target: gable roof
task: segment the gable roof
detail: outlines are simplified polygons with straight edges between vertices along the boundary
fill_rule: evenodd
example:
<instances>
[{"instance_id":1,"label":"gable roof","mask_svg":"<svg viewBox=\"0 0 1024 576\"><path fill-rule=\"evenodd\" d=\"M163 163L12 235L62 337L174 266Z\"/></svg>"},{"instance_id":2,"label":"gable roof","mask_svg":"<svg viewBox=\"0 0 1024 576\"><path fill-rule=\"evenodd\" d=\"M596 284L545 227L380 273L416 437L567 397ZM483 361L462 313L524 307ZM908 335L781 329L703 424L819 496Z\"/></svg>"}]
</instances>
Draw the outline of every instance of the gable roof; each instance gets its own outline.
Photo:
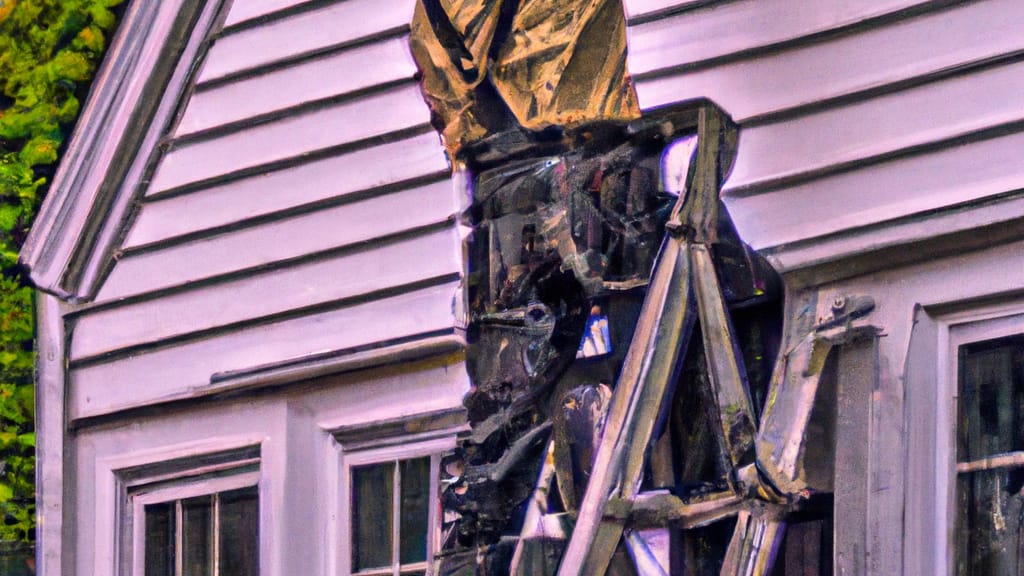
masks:
<instances>
[{"instance_id":1,"label":"gable roof","mask_svg":"<svg viewBox=\"0 0 1024 576\"><path fill-rule=\"evenodd\" d=\"M159 2L133 2L128 9L100 69L71 141L20 255L20 260L29 270L29 276L39 289L68 300L83 301L92 299L105 272L113 262L114 253L137 190L145 184L159 151L161 138L175 118L197 68L196 63L224 17L223 0L163 0Z\"/></svg>"}]
</instances>

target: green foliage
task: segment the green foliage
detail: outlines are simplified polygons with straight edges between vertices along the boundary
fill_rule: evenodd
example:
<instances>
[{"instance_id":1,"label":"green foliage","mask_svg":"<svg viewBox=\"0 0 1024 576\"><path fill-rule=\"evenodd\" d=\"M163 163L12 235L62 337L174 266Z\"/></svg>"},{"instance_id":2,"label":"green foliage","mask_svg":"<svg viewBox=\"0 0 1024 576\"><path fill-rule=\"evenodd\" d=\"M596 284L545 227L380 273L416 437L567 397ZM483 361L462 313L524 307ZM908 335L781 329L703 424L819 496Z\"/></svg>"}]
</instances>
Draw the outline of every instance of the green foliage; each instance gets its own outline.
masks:
<instances>
[{"instance_id":1,"label":"green foliage","mask_svg":"<svg viewBox=\"0 0 1024 576\"><path fill-rule=\"evenodd\" d=\"M0 542L32 542L34 523L34 451L33 326L32 293L17 266L17 254L25 238L61 150L61 145L77 115L116 18L111 9L124 0L0 0L0 517Z\"/></svg>"}]
</instances>

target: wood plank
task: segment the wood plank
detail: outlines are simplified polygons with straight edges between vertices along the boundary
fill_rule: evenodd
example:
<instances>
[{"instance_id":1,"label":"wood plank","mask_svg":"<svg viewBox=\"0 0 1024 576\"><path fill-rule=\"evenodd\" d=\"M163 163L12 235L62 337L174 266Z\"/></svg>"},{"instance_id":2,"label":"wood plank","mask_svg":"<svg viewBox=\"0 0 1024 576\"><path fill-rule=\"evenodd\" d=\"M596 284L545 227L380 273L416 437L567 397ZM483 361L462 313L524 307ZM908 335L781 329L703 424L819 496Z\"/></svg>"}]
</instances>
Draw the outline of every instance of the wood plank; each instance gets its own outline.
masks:
<instances>
[{"instance_id":1,"label":"wood plank","mask_svg":"<svg viewBox=\"0 0 1024 576\"><path fill-rule=\"evenodd\" d=\"M878 377L875 355L876 346L874 340L849 345L839 349L836 374L837 400L835 456L834 513L835 548L834 561L836 574L866 574L867 549L867 513L869 501L869 482L866 472L869 468L870 458L869 452L870 440L872 393L877 383Z\"/></svg>"},{"instance_id":2,"label":"wood plank","mask_svg":"<svg viewBox=\"0 0 1024 576\"><path fill-rule=\"evenodd\" d=\"M1024 170L1019 161L1019 150L1024 149L1024 131L1004 136L961 145L918 156L907 157L764 194L726 198L730 213L741 236L757 250L769 250L783 245L891 220L898 217L965 203L1014 190L1024 188Z\"/></svg>"},{"instance_id":3,"label":"wood plank","mask_svg":"<svg viewBox=\"0 0 1024 576\"><path fill-rule=\"evenodd\" d=\"M632 74L643 74L662 69L691 64L817 34L911 7L934 4L934 0L855 0L843 2L804 2L800 0L775 0L771 2L745 0L718 4L634 25L629 28L629 67ZM658 5L677 4L672 2L645 0L633 9L656 11Z\"/></svg>"},{"instance_id":4,"label":"wood plank","mask_svg":"<svg viewBox=\"0 0 1024 576\"><path fill-rule=\"evenodd\" d=\"M290 116L219 137L200 141L175 143L162 159L149 188L151 194L245 169L392 132L428 124L429 112L416 84L411 83L402 87Z\"/></svg>"},{"instance_id":5,"label":"wood plank","mask_svg":"<svg viewBox=\"0 0 1024 576\"><path fill-rule=\"evenodd\" d=\"M439 182L428 186L406 190L314 212L277 220L253 227L172 246L164 249L127 255L119 260L98 294L97 301L107 301L280 261L369 240L444 221L457 211L457 201L448 182Z\"/></svg>"},{"instance_id":6,"label":"wood plank","mask_svg":"<svg viewBox=\"0 0 1024 576\"><path fill-rule=\"evenodd\" d=\"M455 225L424 235L330 258L254 274L213 286L194 289L128 305L88 312L75 320L70 352L71 360L114 351L121 348L160 341L222 326L350 297L461 271L461 244Z\"/></svg>"},{"instance_id":7,"label":"wood plank","mask_svg":"<svg viewBox=\"0 0 1024 576\"><path fill-rule=\"evenodd\" d=\"M702 4L706 0L624 0L623 4L627 19L632 19L662 12L682 9L691 6Z\"/></svg>"},{"instance_id":8,"label":"wood plank","mask_svg":"<svg viewBox=\"0 0 1024 576\"><path fill-rule=\"evenodd\" d=\"M457 283L449 283L419 291L275 323L257 326L207 339L134 355L111 362L73 369L69 377L69 415L73 419L99 415L176 398L202 395L214 373L242 370L252 367L371 344L453 327L452 298L457 289Z\"/></svg>"},{"instance_id":9,"label":"wood plank","mask_svg":"<svg viewBox=\"0 0 1024 576\"><path fill-rule=\"evenodd\" d=\"M389 82L412 78L417 69L409 51L407 34L402 36L343 51L196 92L192 97L174 135L180 136L296 106L304 103L349 93Z\"/></svg>"},{"instance_id":10,"label":"wood plank","mask_svg":"<svg viewBox=\"0 0 1024 576\"><path fill-rule=\"evenodd\" d=\"M937 235L953 238L962 249L976 248L992 241L991 228L998 226L1010 231L1024 216L1024 193L1018 192L995 201L969 202L949 205L937 212L917 213L885 221L882 226L853 229L836 234L772 248L763 252L771 261L774 268L781 273L804 269L815 268L814 276L822 283L895 266L898 260L893 258L893 249L907 245L902 262L922 261L941 254L948 249L949 240L934 242ZM857 258L856 265L849 259L870 253L878 254L885 252L886 258ZM964 234L972 231L975 236L973 244L965 242ZM847 260L844 266L821 266L838 260ZM978 235L979 230L986 228L984 235ZM930 240L927 246L921 243Z\"/></svg>"},{"instance_id":11,"label":"wood plank","mask_svg":"<svg viewBox=\"0 0 1024 576\"><path fill-rule=\"evenodd\" d=\"M225 22L225 27L229 27L245 21L270 14L285 9L300 5L308 2L308 0L246 0L244 1L233 2Z\"/></svg>"},{"instance_id":12,"label":"wood plank","mask_svg":"<svg viewBox=\"0 0 1024 576\"><path fill-rule=\"evenodd\" d=\"M726 194L738 192L749 193L781 179L790 179L850 165L861 160L881 157L903 149L949 139L1024 119L1024 63L1017 62L920 86L789 120L747 128L741 132L737 160L725 188Z\"/></svg>"},{"instance_id":13,"label":"wood plank","mask_svg":"<svg viewBox=\"0 0 1024 576\"><path fill-rule=\"evenodd\" d=\"M399 182L447 171L448 166L437 135L430 133L416 137L320 160L149 203L143 205L123 244L123 248L131 248L198 231L225 225L295 207L389 185Z\"/></svg>"},{"instance_id":14,"label":"wood plank","mask_svg":"<svg viewBox=\"0 0 1024 576\"><path fill-rule=\"evenodd\" d=\"M372 36L381 32L408 25L411 21L415 0L391 0L385 5L378 0L346 0L329 4L322 8L301 13L227 35L217 40L211 49L199 75L200 83L253 68Z\"/></svg>"},{"instance_id":15,"label":"wood plank","mask_svg":"<svg viewBox=\"0 0 1024 576\"><path fill-rule=\"evenodd\" d=\"M968 63L988 60L1002 55L1024 50L1024 35L1017 33L1024 25L1024 12L1016 0L992 0L970 3L881 27L779 52L757 54L745 59L709 68L642 79L637 82L638 99L643 109L699 98L710 98L720 105L737 121L742 123L752 118L888 85L908 79L960 68Z\"/></svg>"}]
</instances>

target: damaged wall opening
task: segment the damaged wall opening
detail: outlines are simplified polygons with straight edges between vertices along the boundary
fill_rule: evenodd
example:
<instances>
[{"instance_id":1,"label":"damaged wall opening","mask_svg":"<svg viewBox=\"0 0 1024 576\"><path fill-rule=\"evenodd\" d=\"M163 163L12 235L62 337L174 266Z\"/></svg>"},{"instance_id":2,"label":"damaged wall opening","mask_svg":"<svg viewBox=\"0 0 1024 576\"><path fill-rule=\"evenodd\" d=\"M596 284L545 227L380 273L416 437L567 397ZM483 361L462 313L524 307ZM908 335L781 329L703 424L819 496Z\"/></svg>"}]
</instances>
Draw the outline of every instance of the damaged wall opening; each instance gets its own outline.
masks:
<instances>
[{"instance_id":1,"label":"damaged wall opening","mask_svg":"<svg viewBox=\"0 0 1024 576\"><path fill-rule=\"evenodd\" d=\"M472 201L463 218L472 231L467 241L469 332L468 366L474 387L465 400L471 428L453 455L462 474L443 478L444 535L436 564L436 574L529 574L584 573L635 574L723 574L755 565L764 574L832 573L831 462L818 456L831 453L835 415L834 361L817 367L805 416L772 420L768 405L782 332L783 290L771 267L740 240L716 194L736 138L733 127L711 107L701 111L626 124L602 123L522 146L522 134L499 135L468 151ZM759 423L771 422L765 437L808 433L823 445L789 455L796 498L775 485L756 467ZM613 474L595 512L587 488L599 474L599 465ZM593 540L575 553L570 545L585 520L593 523ZM832 345L811 337L812 356L827 358ZM604 461L599 453L602 443L616 447Z\"/></svg>"}]
</instances>

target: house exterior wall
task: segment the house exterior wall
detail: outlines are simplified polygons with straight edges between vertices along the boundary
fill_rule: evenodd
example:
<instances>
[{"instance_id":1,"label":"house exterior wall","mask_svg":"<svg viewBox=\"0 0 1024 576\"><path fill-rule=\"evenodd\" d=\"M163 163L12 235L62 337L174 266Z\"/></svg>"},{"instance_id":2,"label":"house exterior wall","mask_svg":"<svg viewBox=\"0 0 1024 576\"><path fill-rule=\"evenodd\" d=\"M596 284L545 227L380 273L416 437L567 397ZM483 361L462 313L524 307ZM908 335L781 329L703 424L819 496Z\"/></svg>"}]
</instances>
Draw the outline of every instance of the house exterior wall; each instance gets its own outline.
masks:
<instances>
[{"instance_id":1,"label":"house exterior wall","mask_svg":"<svg viewBox=\"0 0 1024 576\"><path fill-rule=\"evenodd\" d=\"M92 302L69 312L69 411L72 421L231 386L230 381L306 360L311 356L378 355L424 342L457 344L455 307L462 268L459 233L454 218L461 205L449 177L448 165L413 77L415 70L407 45L411 0L381 5L364 2L341 2L312 6L276 6L268 14L244 2L234 4L204 58L178 119L164 137L165 144L117 254L117 261Z\"/></svg>"},{"instance_id":2,"label":"house exterior wall","mask_svg":"<svg viewBox=\"0 0 1024 576\"><path fill-rule=\"evenodd\" d=\"M48 305L45 340L68 364L47 363L43 430L65 435L62 443L41 440L42 512L62 519L41 524L42 574L109 574L119 564L119 473L160 460L258 445L262 524L261 559L264 574L339 574L345 567L335 548L341 533L338 429L402 415L457 409L468 386L461 354L461 232L454 216L464 206L418 90L407 46L413 0L308 2L289 0L236 0L224 14L173 125L160 135L164 145L117 252L117 260L91 303ZM864 496L838 514L836 568L872 574L942 574L943 539L931 494L940 501L949 455L938 450L949 430L940 393L932 386L949 361L942 330L972 322L1014 317L1024 309L1024 186L1021 52L1024 11L1014 0L805 2L628 0L630 67L644 111L707 98L719 104L740 126L738 156L723 193L741 237L768 257L786 280L790 319L802 310L822 318L837 294L869 294L878 303L870 321L885 331L877 346L877 375L847 411L853 436L867 441L867 469L841 471L841 484Z\"/></svg>"},{"instance_id":3,"label":"house exterior wall","mask_svg":"<svg viewBox=\"0 0 1024 576\"><path fill-rule=\"evenodd\" d=\"M1020 3L997 0L974 2L801 2L625 0L630 34L630 63L644 111L705 97L719 104L740 126L737 158L722 193L741 237L770 260L786 281L788 338L798 338L802 317L827 318L835 296L867 293L878 304L869 321L884 331L877 344L876 375L868 391L840 399L840 449L854 456L850 443L864 442L863 467L837 461L835 569L837 573L942 574L950 570L954 455L956 352L950 336L964 326L1019 325L1024 283L1024 203L1020 192L1024 170L1018 159L1024 109L1018 28L1024 20Z\"/></svg>"},{"instance_id":4,"label":"house exterior wall","mask_svg":"<svg viewBox=\"0 0 1024 576\"><path fill-rule=\"evenodd\" d=\"M40 363L41 574L127 574L132 561L130 493L164 481L163 471L139 485L136 476L178 462L255 453L260 500L260 574L335 574L346 570L346 450L335 432L418 415L459 414L468 385L461 346L461 234L455 218L463 203L413 76L416 70L407 46L413 1L377 2L348 0L340 2L243 1L225 5L198 55L194 73L169 127L155 123L146 129L160 141L110 266L93 299L68 302L47 295L40 300L41 340L46 352ZM406 436L411 448L436 452L453 446L455 427ZM181 469L181 483L197 472Z\"/></svg>"}]
</instances>

